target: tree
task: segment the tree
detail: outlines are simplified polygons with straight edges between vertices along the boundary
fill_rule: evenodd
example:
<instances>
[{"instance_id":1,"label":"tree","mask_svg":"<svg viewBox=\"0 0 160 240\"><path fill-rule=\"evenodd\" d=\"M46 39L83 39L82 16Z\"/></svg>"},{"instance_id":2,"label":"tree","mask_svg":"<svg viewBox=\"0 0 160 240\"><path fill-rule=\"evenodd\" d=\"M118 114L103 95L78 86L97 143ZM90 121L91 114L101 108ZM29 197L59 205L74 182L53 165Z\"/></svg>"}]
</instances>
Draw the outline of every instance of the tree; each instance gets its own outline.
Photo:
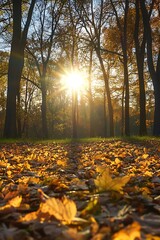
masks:
<instances>
[{"instance_id":1,"label":"tree","mask_svg":"<svg viewBox=\"0 0 160 240\"><path fill-rule=\"evenodd\" d=\"M8 70L8 81L7 94L6 113L5 122L4 133L4 137L9 138L14 138L18 136L17 133L17 98L19 101L20 97L20 84L21 78L24 62L24 51L26 44L27 36L30 23L35 3L36 0L32 0L29 8L28 13L27 19L23 29L22 28L22 0L13 0L13 30L11 47L9 63Z\"/></svg>"},{"instance_id":2,"label":"tree","mask_svg":"<svg viewBox=\"0 0 160 240\"><path fill-rule=\"evenodd\" d=\"M124 3L122 3L122 9L124 9L124 14L123 23L122 20L122 12L116 9L116 7L120 8L121 7L114 4L113 0L110 0L115 16L117 23L118 28L120 32L120 36L121 44L123 55L123 59L124 77L124 84L125 102L125 128L124 132L126 136L129 136L130 134L129 114L129 84L128 65L128 56L127 51L128 47L127 30L128 14L129 8L129 1L127 0L124 1ZM120 12L120 16L119 17L118 12ZM123 112L123 109L122 110Z\"/></svg>"},{"instance_id":3,"label":"tree","mask_svg":"<svg viewBox=\"0 0 160 240\"><path fill-rule=\"evenodd\" d=\"M136 4L135 8L136 8L135 22L134 37L136 54L137 68L138 72L139 90L139 95L140 113L140 123L139 134L141 135L145 135L147 134L146 119L146 98L145 93L144 74L144 61L145 53L146 37L144 31L143 33L140 31L142 23L141 20L139 1L140 0L136 0Z\"/></svg>"},{"instance_id":4,"label":"tree","mask_svg":"<svg viewBox=\"0 0 160 240\"><path fill-rule=\"evenodd\" d=\"M147 1L143 0L139 0L141 8L141 10L143 18L143 24L146 37L147 47L147 58L150 75L152 79L154 89L155 107L154 116L153 135L158 136L160 136L160 51L159 42L157 42L156 53L153 52L154 48L153 35L153 31L151 27L150 20L150 14L148 11ZM158 6L158 0L157 2L153 0L152 0L151 5L151 7ZM157 9L157 13L158 15L158 11ZM156 62L155 60L156 58Z\"/></svg>"},{"instance_id":5,"label":"tree","mask_svg":"<svg viewBox=\"0 0 160 240\"><path fill-rule=\"evenodd\" d=\"M107 71L106 72L104 61L102 55L102 48L101 44L102 40L102 32L103 28L106 23L106 17L107 19L105 5L103 0L100 1L100 4L95 4L93 0L88 4L88 2L86 5L82 3L81 2L78 8L77 6L77 12L78 12L82 22L87 35L86 40L87 41L89 41L94 50L95 51L100 64L102 73L103 73L103 77L105 85L105 89L107 97L108 108L109 116L109 122L110 136L114 136L114 129L113 110L111 97L110 90L109 81Z\"/></svg>"},{"instance_id":6,"label":"tree","mask_svg":"<svg viewBox=\"0 0 160 240\"><path fill-rule=\"evenodd\" d=\"M94 108L93 103L92 88L92 73L93 57L93 49L91 46L90 50L89 65L89 74L88 78L89 82L88 90L89 100L89 112L90 126L89 124L90 129L89 134L90 132L90 137L94 137Z\"/></svg>"},{"instance_id":7,"label":"tree","mask_svg":"<svg viewBox=\"0 0 160 240\"><path fill-rule=\"evenodd\" d=\"M42 134L43 138L48 138L47 114L47 72L49 68L51 57L53 60L54 56L53 52L54 46L56 49L56 44L55 37L62 12L62 10L64 3L58 0L52 1L53 0L48 0L44 2L44 3L37 6L37 14L36 19L38 15L39 23L37 24L35 20L32 26L34 30L34 32L32 32L30 41L27 47L27 49L30 54L33 58L35 62L38 71L39 77L39 83L41 91L42 97L41 113L42 119ZM56 55L55 58L57 57Z\"/></svg>"}]
</instances>

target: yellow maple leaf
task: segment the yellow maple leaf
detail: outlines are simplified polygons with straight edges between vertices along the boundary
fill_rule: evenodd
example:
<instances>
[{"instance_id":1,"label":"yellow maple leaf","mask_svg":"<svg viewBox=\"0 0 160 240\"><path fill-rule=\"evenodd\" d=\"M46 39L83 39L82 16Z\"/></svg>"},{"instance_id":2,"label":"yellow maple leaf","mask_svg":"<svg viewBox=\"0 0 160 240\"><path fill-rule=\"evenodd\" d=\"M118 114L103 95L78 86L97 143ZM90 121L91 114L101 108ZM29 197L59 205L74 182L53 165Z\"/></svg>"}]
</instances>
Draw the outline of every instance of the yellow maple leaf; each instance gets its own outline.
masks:
<instances>
[{"instance_id":1,"label":"yellow maple leaf","mask_svg":"<svg viewBox=\"0 0 160 240\"><path fill-rule=\"evenodd\" d=\"M122 189L127 183L130 179L130 176L117 177L113 179L112 178L110 175L109 168L105 168L107 169L98 169L99 172L100 170L100 174L94 181L96 187L99 192L110 191L117 191L121 193L123 193L123 191Z\"/></svg>"},{"instance_id":2,"label":"yellow maple leaf","mask_svg":"<svg viewBox=\"0 0 160 240\"><path fill-rule=\"evenodd\" d=\"M39 211L39 213L48 213L52 216L58 220L59 220L64 223L70 223L74 218L77 212L77 210L75 202L71 200L64 196L62 199L55 198L51 198L47 199L45 203L41 203Z\"/></svg>"},{"instance_id":3,"label":"yellow maple leaf","mask_svg":"<svg viewBox=\"0 0 160 240\"><path fill-rule=\"evenodd\" d=\"M75 202L71 200L64 196L62 199L54 198L55 197L46 199L46 201L40 204L39 209L35 212L30 213L25 215L25 216L20 218L19 221L22 222L34 221L37 220L41 222L45 222L51 220L53 217L58 220L64 224L70 224L74 219L77 212L77 210Z\"/></svg>"}]
</instances>

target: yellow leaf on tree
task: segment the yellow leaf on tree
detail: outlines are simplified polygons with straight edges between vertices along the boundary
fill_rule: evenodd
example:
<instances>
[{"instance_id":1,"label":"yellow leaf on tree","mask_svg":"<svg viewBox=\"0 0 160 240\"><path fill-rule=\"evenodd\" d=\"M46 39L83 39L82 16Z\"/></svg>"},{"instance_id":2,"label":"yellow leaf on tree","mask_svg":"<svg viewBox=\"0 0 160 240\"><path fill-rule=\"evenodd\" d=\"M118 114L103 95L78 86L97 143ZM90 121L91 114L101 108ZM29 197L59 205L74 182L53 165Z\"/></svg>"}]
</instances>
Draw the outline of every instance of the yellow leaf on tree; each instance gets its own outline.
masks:
<instances>
[{"instance_id":1,"label":"yellow leaf on tree","mask_svg":"<svg viewBox=\"0 0 160 240\"><path fill-rule=\"evenodd\" d=\"M109 191L117 191L122 193L123 191L122 189L127 183L130 179L130 176L117 177L113 179L112 178L110 175L109 170L109 168L104 169L106 170L99 170L100 172L100 174L94 181L98 191L100 192Z\"/></svg>"},{"instance_id":2,"label":"yellow leaf on tree","mask_svg":"<svg viewBox=\"0 0 160 240\"><path fill-rule=\"evenodd\" d=\"M121 230L113 235L112 240L130 240L141 239L141 235L140 231L141 227L139 223L137 222L133 222L133 223L129 225L125 228Z\"/></svg>"}]
</instances>

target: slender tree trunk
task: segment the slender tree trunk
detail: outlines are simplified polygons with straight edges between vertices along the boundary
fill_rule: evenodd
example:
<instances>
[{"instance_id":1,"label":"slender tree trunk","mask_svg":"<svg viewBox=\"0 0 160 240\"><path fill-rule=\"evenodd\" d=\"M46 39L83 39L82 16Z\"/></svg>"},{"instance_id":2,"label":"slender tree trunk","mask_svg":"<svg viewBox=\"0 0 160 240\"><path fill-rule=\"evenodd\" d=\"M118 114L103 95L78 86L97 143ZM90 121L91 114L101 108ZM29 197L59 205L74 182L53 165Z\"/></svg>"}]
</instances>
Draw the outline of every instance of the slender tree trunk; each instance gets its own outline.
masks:
<instances>
[{"instance_id":1,"label":"slender tree trunk","mask_svg":"<svg viewBox=\"0 0 160 240\"><path fill-rule=\"evenodd\" d=\"M89 110L90 126L90 137L94 137L94 109L93 105L92 90L91 78L92 66L92 61L93 49L91 49L90 52L90 56L89 71Z\"/></svg>"},{"instance_id":2,"label":"slender tree trunk","mask_svg":"<svg viewBox=\"0 0 160 240\"><path fill-rule=\"evenodd\" d=\"M159 52L156 54L158 55L157 60L157 66L156 63L154 61L154 57L152 51L152 32L150 24L150 16L147 10L147 8L145 4L145 0L139 0L142 14L143 20L144 29L146 38L147 46L147 58L150 75L152 79L154 89L155 105L154 118L153 135L158 136L160 136L160 49ZM153 2L152 2L153 4L155 3Z\"/></svg>"},{"instance_id":3,"label":"slender tree trunk","mask_svg":"<svg viewBox=\"0 0 160 240\"><path fill-rule=\"evenodd\" d=\"M139 65L138 69L139 81L139 89L140 93L139 91L140 97L139 95L140 109L140 126L139 133L141 136L146 135L147 135L146 118L146 96L145 92L144 77L143 66L141 64L137 64Z\"/></svg>"},{"instance_id":4,"label":"slender tree trunk","mask_svg":"<svg viewBox=\"0 0 160 240\"><path fill-rule=\"evenodd\" d=\"M77 130L78 120L78 105L77 92L73 90L72 95L72 137L76 139L78 136Z\"/></svg>"},{"instance_id":5,"label":"slender tree trunk","mask_svg":"<svg viewBox=\"0 0 160 240\"><path fill-rule=\"evenodd\" d=\"M107 96L108 107L109 119L109 133L110 137L113 137L114 135L114 124L113 113L113 109L111 100L110 91L109 85L108 78L104 65L103 60L100 53L98 49L96 49L96 51L100 64L102 71L105 84L105 89Z\"/></svg>"},{"instance_id":6,"label":"slender tree trunk","mask_svg":"<svg viewBox=\"0 0 160 240\"><path fill-rule=\"evenodd\" d=\"M138 74L139 88L139 96L140 114L140 123L139 134L142 135L147 135L146 118L146 96L145 92L144 75L144 62L145 46L146 40L144 32L143 35L143 39L141 44L140 45L139 36L139 26L140 22L139 5L139 0L136 0L136 15L135 26L134 37L136 52L136 57Z\"/></svg>"},{"instance_id":7,"label":"slender tree trunk","mask_svg":"<svg viewBox=\"0 0 160 240\"><path fill-rule=\"evenodd\" d=\"M106 139L107 135L107 117L106 106L107 108L106 103L106 92L104 92L104 136Z\"/></svg>"},{"instance_id":8,"label":"slender tree trunk","mask_svg":"<svg viewBox=\"0 0 160 240\"><path fill-rule=\"evenodd\" d=\"M41 80L41 84L42 98L41 112L42 116L42 134L43 138L48 138L48 133L47 118L47 94L46 87L45 76L43 76Z\"/></svg>"},{"instance_id":9,"label":"slender tree trunk","mask_svg":"<svg viewBox=\"0 0 160 240\"><path fill-rule=\"evenodd\" d=\"M124 111L125 119L125 127L124 132L125 130L125 135L128 136L130 135L130 126L129 111L129 85L128 70L127 57L126 48L124 51L124 58L123 56L124 64L124 79L125 95L125 113Z\"/></svg>"},{"instance_id":10,"label":"slender tree trunk","mask_svg":"<svg viewBox=\"0 0 160 240\"><path fill-rule=\"evenodd\" d=\"M21 137L22 136L22 132L21 119L21 111L20 96L20 91L17 97L17 133L18 137Z\"/></svg>"},{"instance_id":11,"label":"slender tree trunk","mask_svg":"<svg viewBox=\"0 0 160 240\"><path fill-rule=\"evenodd\" d=\"M130 135L130 131L129 106L129 84L128 65L128 60L127 47L128 49L127 42L127 26L128 16L129 4L129 0L125 0L124 19L124 21L123 26L118 15L118 13L112 0L110 0L112 6L116 17L118 27L121 35L121 43L123 55L123 59L124 77L124 105L125 109L124 110L124 122L125 124L124 129L124 133L127 137L128 136Z\"/></svg>"},{"instance_id":12,"label":"slender tree trunk","mask_svg":"<svg viewBox=\"0 0 160 240\"><path fill-rule=\"evenodd\" d=\"M123 59L124 71L124 78L125 96L125 135L128 136L130 135L130 124L129 107L129 83L128 66L128 62L127 45L127 21L128 15L129 1L127 0L125 0L125 12L124 21L123 32L123 36L121 40L122 42Z\"/></svg>"},{"instance_id":13,"label":"slender tree trunk","mask_svg":"<svg viewBox=\"0 0 160 240\"><path fill-rule=\"evenodd\" d=\"M158 79L159 78L155 78L154 81L154 88L155 104L154 119L153 134L155 136L160 136L160 78Z\"/></svg>"},{"instance_id":14,"label":"slender tree trunk","mask_svg":"<svg viewBox=\"0 0 160 240\"><path fill-rule=\"evenodd\" d=\"M125 126L124 121L124 95L125 89L124 91L124 86L123 84L122 97L122 101L121 114L121 135L124 136L124 124Z\"/></svg>"}]
</instances>

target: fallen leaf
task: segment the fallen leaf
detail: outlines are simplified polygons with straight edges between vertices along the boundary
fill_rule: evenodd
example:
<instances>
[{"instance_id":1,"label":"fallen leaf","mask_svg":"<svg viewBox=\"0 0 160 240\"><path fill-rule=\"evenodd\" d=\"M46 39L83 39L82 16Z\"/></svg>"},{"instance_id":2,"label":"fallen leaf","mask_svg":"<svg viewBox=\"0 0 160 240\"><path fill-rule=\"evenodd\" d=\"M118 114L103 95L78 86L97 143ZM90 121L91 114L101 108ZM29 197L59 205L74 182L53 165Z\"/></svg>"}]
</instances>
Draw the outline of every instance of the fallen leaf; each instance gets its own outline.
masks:
<instances>
[{"instance_id":1,"label":"fallen leaf","mask_svg":"<svg viewBox=\"0 0 160 240\"><path fill-rule=\"evenodd\" d=\"M95 186L96 186L98 191L100 192L109 191L117 191L121 193L123 193L123 191L122 189L127 183L130 179L130 176L117 177L113 179L111 177L109 172L109 168L107 168L104 170L102 169L99 176L94 180Z\"/></svg>"},{"instance_id":2,"label":"fallen leaf","mask_svg":"<svg viewBox=\"0 0 160 240\"><path fill-rule=\"evenodd\" d=\"M88 213L92 213L93 214L99 211L100 211L100 207L99 200L98 198L92 198L88 203L86 207L82 210L80 215L83 216L87 214Z\"/></svg>"},{"instance_id":3,"label":"fallen leaf","mask_svg":"<svg viewBox=\"0 0 160 240\"><path fill-rule=\"evenodd\" d=\"M22 196L18 196L12 199L5 205L0 207L0 213L3 214L7 214L15 211L15 209L19 207L21 204L22 200Z\"/></svg>"},{"instance_id":4,"label":"fallen leaf","mask_svg":"<svg viewBox=\"0 0 160 240\"><path fill-rule=\"evenodd\" d=\"M52 216L56 218L58 220L63 221L61 222L71 223L71 222L74 218L77 212L76 204L71 200L64 196L62 199L55 198L51 198L47 199L45 203L41 203L39 211L43 213L47 212L48 213Z\"/></svg>"},{"instance_id":5,"label":"fallen leaf","mask_svg":"<svg viewBox=\"0 0 160 240\"><path fill-rule=\"evenodd\" d=\"M39 209L35 212L34 212L27 214L19 219L20 222L26 222L31 221L38 220L41 222L43 222L48 221L54 217L56 219L60 221L64 224L70 224L74 218L77 212L77 210L75 202L71 200L64 196L62 199L54 198L55 197L46 199L46 201L40 204Z\"/></svg>"},{"instance_id":6,"label":"fallen leaf","mask_svg":"<svg viewBox=\"0 0 160 240\"><path fill-rule=\"evenodd\" d=\"M156 236L149 234L146 235L146 240L160 240L160 237L158 236Z\"/></svg>"},{"instance_id":7,"label":"fallen leaf","mask_svg":"<svg viewBox=\"0 0 160 240\"><path fill-rule=\"evenodd\" d=\"M121 230L113 235L112 240L130 240L141 239L141 235L140 231L141 227L139 223L137 222L133 222L133 223L129 225L125 228Z\"/></svg>"},{"instance_id":8,"label":"fallen leaf","mask_svg":"<svg viewBox=\"0 0 160 240\"><path fill-rule=\"evenodd\" d=\"M74 228L70 228L62 232L63 236L63 239L66 240L72 240L70 239L75 240L87 240L89 235L89 230L83 231L84 232L79 232L75 229Z\"/></svg>"}]
</instances>

